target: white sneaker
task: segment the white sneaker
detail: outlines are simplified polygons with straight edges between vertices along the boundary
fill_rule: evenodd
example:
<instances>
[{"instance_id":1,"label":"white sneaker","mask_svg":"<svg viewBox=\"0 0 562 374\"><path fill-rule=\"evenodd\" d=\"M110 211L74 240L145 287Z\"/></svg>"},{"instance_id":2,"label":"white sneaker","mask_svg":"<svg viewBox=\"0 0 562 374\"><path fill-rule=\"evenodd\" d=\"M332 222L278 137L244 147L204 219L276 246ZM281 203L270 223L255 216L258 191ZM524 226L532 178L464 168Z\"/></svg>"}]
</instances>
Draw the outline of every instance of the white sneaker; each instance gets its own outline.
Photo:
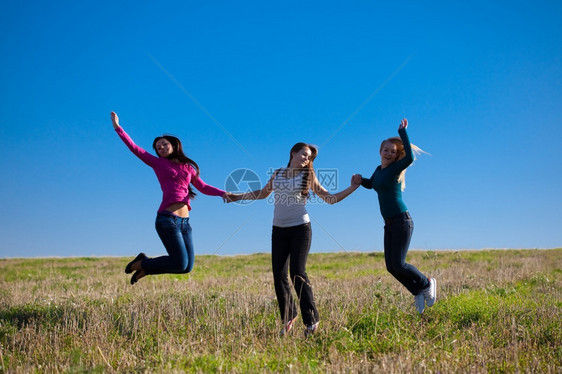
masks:
<instances>
[{"instance_id":1,"label":"white sneaker","mask_svg":"<svg viewBox=\"0 0 562 374\"><path fill-rule=\"evenodd\" d=\"M297 317L296 317L291 320L290 320L285 324L281 330L280 335L283 336L284 336L292 330L294 322L296 321Z\"/></svg>"},{"instance_id":2,"label":"white sneaker","mask_svg":"<svg viewBox=\"0 0 562 374\"><path fill-rule=\"evenodd\" d=\"M308 325L305 330L305 337L307 337L315 333L318 328L319 324L319 322L316 322L316 323L312 325Z\"/></svg>"},{"instance_id":3,"label":"white sneaker","mask_svg":"<svg viewBox=\"0 0 562 374\"><path fill-rule=\"evenodd\" d=\"M417 310L419 314L422 314L424 312L425 308L425 298L423 290L418 293L420 294L415 295L415 305Z\"/></svg>"},{"instance_id":4,"label":"white sneaker","mask_svg":"<svg viewBox=\"0 0 562 374\"><path fill-rule=\"evenodd\" d=\"M433 278L429 278L429 283L430 281L429 287L423 290L422 290L425 300L427 306L430 307L435 303L437 295L436 294L436 280Z\"/></svg>"}]
</instances>

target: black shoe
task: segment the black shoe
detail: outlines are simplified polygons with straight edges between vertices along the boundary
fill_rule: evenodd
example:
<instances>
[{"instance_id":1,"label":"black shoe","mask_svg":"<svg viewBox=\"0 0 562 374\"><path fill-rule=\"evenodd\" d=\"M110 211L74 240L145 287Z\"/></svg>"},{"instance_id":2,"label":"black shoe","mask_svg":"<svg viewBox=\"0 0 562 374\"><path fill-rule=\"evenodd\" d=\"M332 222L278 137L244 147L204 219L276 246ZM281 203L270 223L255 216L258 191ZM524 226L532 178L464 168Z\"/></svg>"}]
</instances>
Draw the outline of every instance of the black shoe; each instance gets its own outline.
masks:
<instances>
[{"instance_id":1,"label":"black shoe","mask_svg":"<svg viewBox=\"0 0 562 374\"><path fill-rule=\"evenodd\" d=\"M130 280L131 285L134 285L138 281L137 277L141 271L142 270L137 270L133 275Z\"/></svg>"},{"instance_id":2,"label":"black shoe","mask_svg":"<svg viewBox=\"0 0 562 374\"><path fill-rule=\"evenodd\" d=\"M141 261L147 257L144 253L140 253L135 257L137 258L133 259L130 263L128 263L125 269L125 273L128 274L132 273L133 272L132 267L132 265L136 262L140 260Z\"/></svg>"}]
</instances>

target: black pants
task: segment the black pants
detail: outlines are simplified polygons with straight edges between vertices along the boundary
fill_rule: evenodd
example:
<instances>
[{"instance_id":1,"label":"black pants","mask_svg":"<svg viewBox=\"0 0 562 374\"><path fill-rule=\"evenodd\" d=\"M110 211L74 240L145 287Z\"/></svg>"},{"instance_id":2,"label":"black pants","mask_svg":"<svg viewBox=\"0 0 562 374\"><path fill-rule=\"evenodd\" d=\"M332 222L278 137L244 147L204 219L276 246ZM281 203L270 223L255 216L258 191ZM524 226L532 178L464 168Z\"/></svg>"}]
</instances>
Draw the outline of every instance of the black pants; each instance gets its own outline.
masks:
<instances>
[{"instance_id":1,"label":"black pants","mask_svg":"<svg viewBox=\"0 0 562 374\"><path fill-rule=\"evenodd\" d=\"M384 249L386 268L392 275L414 295L417 295L420 291L428 286L429 282L428 278L424 275L414 266L405 262L405 261L414 227L412 219L408 212L405 212L385 220L384 235Z\"/></svg>"},{"instance_id":2,"label":"black pants","mask_svg":"<svg viewBox=\"0 0 562 374\"><path fill-rule=\"evenodd\" d=\"M306 273L306 263L311 244L311 235L312 235L310 223L284 228L273 226L272 235L272 265L275 290L279 306L281 317L284 323L296 317L297 312L291 290L291 286L288 276L288 270L290 267L291 281L299 298L301 312L304 324L309 325L316 323L319 319L318 312L315 305L312 288Z\"/></svg>"}]
</instances>

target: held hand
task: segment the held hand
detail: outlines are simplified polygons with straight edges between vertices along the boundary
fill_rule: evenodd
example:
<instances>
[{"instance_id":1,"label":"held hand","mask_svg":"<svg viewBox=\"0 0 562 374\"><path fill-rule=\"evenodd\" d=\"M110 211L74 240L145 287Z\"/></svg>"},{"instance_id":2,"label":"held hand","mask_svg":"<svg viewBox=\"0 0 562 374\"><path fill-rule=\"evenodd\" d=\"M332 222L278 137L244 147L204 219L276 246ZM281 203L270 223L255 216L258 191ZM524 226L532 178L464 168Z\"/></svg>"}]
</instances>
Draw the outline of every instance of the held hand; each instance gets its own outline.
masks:
<instances>
[{"instance_id":1,"label":"held hand","mask_svg":"<svg viewBox=\"0 0 562 374\"><path fill-rule=\"evenodd\" d=\"M361 185L362 179L362 175L360 174L354 174L352 177L351 181L351 185L353 186L357 186Z\"/></svg>"},{"instance_id":2,"label":"held hand","mask_svg":"<svg viewBox=\"0 0 562 374\"><path fill-rule=\"evenodd\" d=\"M118 129L119 127L119 119L118 115L114 112L112 110L111 115L111 117L114 129Z\"/></svg>"},{"instance_id":3,"label":"held hand","mask_svg":"<svg viewBox=\"0 0 562 374\"><path fill-rule=\"evenodd\" d=\"M226 192L223 196L223 200L225 203L229 203L234 202L239 200L239 195L228 192Z\"/></svg>"},{"instance_id":4,"label":"held hand","mask_svg":"<svg viewBox=\"0 0 562 374\"><path fill-rule=\"evenodd\" d=\"M408 120L405 118L404 117L401 121L400 125L399 126L399 130L402 129L406 129L408 125Z\"/></svg>"},{"instance_id":5,"label":"held hand","mask_svg":"<svg viewBox=\"0 0 562 374\"><path fill-rule=\"evenodd\" d=\"M229 192L226 192L222 197L224 203L229 203L233 201L232 198L233 194Z\"/></svg>"}]
</instances>

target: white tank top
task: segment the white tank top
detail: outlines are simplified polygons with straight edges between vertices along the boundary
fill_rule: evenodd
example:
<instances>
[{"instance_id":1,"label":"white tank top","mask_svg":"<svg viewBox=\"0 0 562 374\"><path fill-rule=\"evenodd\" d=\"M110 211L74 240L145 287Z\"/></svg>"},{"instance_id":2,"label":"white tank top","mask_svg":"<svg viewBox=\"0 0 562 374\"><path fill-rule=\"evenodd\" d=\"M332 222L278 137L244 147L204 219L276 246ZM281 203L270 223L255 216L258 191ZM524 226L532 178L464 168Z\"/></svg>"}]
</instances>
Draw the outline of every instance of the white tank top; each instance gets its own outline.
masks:
<instances>
[{"instance_id":1,"label":"white tank top","mask_svg":"<svg viewBox=\"0 0 562 374\"><path fill-rule=\"evenodd\" d=\"M287 168L282 168L277 173L272 183L274 194L274 210L273 225L280 227L289 227L296 226L310 222L309 216L306 209L306 197L302 195L303 188L305 181L303 180L304 172L300 172L295 178L287 178L282 175Z\"/></svg>"}]
</instances>

